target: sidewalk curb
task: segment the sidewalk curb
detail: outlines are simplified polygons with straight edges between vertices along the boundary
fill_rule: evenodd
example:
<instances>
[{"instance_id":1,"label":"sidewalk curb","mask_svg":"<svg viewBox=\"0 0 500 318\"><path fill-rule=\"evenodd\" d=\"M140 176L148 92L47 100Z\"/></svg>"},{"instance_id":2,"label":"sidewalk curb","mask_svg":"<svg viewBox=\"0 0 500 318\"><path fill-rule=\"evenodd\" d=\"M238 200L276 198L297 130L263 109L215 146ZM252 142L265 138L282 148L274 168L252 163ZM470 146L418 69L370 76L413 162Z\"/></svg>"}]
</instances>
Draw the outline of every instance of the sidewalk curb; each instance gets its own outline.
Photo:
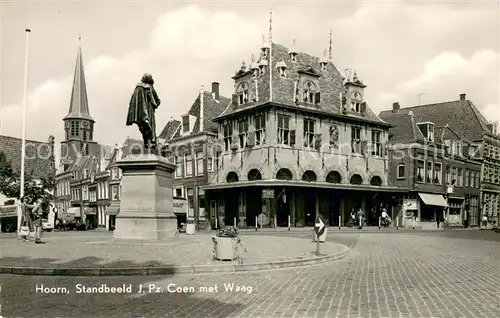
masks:
<instances>
[{"instance_id":1,"label":"sidewalk curb","mask_svg":"<svg viewBox=\"0 0 500 318\"><path fill-rule=\"evenodd\" d=\"M343 251L333 254L312 258L265 262L258 263L238 264L204 265L185 265L187 266L171 265L151 267L106 268L106 267L83 268L43 267L18 267L0 266L0 274L28 275L39 276L153 276L183 274L220 273L230 273L245 272L287 268L315 265L331 261L339 260L345 257L349 254L349 248L340 244L336 244L342 246Z\"/></svg>"}]
</instances>

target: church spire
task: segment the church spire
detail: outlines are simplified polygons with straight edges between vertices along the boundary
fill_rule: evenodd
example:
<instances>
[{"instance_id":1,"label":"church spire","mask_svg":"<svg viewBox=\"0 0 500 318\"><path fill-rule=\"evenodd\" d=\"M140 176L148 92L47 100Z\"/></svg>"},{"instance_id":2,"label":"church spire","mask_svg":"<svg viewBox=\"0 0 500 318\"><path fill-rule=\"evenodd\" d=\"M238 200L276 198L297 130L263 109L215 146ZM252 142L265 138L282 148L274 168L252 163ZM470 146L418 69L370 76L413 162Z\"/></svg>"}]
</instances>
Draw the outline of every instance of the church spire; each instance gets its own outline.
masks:
<instances>
[{"instance_id":1,"label":"church spire","mask_svg":"<svg viewBox=\"0 0 500 318\"><path fill-rule=\"evenodd\" d=\"M73 82L72 89L69 111L64 119L85 119L89 120L94 121L90 115L87 96L86 85L83 62L81 47L81 33L79 36L79 44Z\"/></svg>"}]
</instances>

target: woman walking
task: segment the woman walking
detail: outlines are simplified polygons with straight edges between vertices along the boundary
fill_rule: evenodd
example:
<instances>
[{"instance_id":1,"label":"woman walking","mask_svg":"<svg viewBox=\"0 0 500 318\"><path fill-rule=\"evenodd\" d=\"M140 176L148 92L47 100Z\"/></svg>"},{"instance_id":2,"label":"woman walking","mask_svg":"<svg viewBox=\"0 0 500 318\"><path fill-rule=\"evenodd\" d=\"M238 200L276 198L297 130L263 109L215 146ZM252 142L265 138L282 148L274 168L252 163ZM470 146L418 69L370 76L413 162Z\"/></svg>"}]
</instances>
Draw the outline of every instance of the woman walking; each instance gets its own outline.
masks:
<instances>
[{"instance_id":1,"label":"woman walking","mask_svg":"<svg viewBox=\"0 0 500 318\"><path fill-rule=\"evenodd\" d=\"M33 230L33 226L31 220L30 209L34 208L36 206L34 205L29 205L27 202L27 198L25 195L21 200L20 204L21 210L21 220L20 224L21 224L20 228L18 229L18 233L19 237L25 241L29 241L29 236L30 234Z\"/></svg>"},{"instance_id":2,"label":"woman walking","mask_svg":"<svg viewBox=\"0 0 500 318\"><path fill-rule=\"evenodd\" d=\"M33 219L33 225L35 229L35 244L39 244L44 243L41 241L42 229L42 220L43 214L42 201L38 200L36 205L33 209L32 211Z\"/></svg>"}]
</instances>

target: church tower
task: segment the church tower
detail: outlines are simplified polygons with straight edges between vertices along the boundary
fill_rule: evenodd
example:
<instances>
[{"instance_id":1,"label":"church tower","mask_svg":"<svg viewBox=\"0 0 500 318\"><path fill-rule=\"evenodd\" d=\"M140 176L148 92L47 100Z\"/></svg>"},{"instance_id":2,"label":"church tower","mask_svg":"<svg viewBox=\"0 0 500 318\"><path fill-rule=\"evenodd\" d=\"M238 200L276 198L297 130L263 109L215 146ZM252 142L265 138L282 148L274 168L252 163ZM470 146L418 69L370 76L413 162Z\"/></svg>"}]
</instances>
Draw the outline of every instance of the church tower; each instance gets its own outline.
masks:
<instances>
[{"instance_id":1,"label":"church tower","mask_svg":"<svg viewBox=\"0 0 500 318\"><path fill-rule=\"evenodd\" d=\"M95 120L90 116L87 94L81 46L80 44L78 49L71 95L69 111L67 115L63 118L65 134L65 139L61 143L61 163L65 172L79 156L91 156L100 157L100 145L93 139Z\"/></svg>"}]
</instances>

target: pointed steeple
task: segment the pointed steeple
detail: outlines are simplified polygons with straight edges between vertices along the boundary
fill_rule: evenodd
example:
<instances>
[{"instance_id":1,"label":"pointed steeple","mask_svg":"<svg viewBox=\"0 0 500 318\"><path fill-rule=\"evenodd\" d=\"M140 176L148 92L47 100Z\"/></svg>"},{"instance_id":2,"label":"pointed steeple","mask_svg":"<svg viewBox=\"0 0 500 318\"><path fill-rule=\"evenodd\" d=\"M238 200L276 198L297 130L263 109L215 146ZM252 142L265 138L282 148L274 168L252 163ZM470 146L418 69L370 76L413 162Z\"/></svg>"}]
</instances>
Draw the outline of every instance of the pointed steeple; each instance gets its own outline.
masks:
<instances>
[{"instance_id":1,"label":"pointed steeple","mask_svg":"<svg viewBox=\"0 0 500 318\"><path fill-rule=\"evenodd\" d=\"M90 114L89 110L84 70L82 54L81 45L79 44L73 82L72 89L69 111L67 115L62 119L86 119L94 122L94 121ZM81 38L79 36L79 41Z\"/></svg>"}]
</instances>

